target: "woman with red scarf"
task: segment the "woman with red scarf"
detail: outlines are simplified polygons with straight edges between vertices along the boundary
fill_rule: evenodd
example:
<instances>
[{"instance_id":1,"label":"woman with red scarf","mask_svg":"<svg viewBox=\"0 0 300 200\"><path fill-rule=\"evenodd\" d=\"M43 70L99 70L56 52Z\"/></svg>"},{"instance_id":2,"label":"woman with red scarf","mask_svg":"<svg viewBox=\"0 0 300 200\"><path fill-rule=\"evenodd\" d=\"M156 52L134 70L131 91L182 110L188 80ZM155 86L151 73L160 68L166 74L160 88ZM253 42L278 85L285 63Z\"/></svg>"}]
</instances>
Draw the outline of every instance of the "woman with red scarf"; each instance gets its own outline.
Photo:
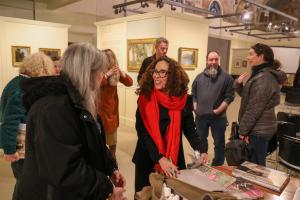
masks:
<instances>
[{"instance_id":1,"label":"woman with red scarf","mask_svg":"<svg viewBox=\"0 0 300 200\"><path fill-rule=\"evenodd\" d=\"M193 149L201 152L198 162L202 163L208 161L207 152L204 151L200 138L196 133L193 113L192 100L187 94L189 78L181 66L175 61L167 57L161 57L153 62L148 68L139 82L140 87L136 90L139 95L138 102L138 108L136 112L136 128L138 136L138 140L133 158L135 165L135 191L138 192L145 186L150 185L148 176L152 172L156 171L164 173L167 177L176 177L180 169L186 168L185 163L182 141L182 132L183 132Z\"/></svg>"}]
</instances>

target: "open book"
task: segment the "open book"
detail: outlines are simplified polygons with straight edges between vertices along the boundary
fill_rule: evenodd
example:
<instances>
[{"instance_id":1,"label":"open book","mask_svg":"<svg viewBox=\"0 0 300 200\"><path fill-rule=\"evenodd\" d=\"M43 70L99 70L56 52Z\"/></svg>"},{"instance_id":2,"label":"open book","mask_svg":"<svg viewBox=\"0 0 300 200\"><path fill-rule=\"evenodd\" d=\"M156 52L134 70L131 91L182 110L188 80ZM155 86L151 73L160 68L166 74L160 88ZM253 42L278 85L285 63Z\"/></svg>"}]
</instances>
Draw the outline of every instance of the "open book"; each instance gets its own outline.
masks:
<instances>
[{"instance_id":1,"label":"open book","mask_svg":"<svg viewBox=\"0 0 300 200\"><path fill-rule=\"evenodd\" d=\"M262 166L261 166L247 161L243 162L240 166L233 170L232 174L236 177L241 177L252 182L257 184L275 191L280 192L284 187L288 181L289 180L289 176L287 173L276 170Z\"/></svg>"}]
</instances>

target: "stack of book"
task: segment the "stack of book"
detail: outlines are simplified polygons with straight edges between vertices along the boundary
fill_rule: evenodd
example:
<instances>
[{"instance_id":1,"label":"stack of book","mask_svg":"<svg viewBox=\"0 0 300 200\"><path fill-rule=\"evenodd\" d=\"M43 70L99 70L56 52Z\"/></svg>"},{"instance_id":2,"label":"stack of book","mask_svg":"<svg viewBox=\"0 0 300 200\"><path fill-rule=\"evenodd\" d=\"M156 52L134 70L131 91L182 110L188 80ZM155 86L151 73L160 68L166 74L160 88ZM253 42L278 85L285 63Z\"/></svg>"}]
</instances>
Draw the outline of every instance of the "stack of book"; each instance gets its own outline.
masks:
<instances>
[{"instance_id":1,"label":"stack of book","mask_svg":"<svg viewBox=\"0 0 300 200\"><path fill-rule=\"evenodd\" d=\"M235 169L233 170L232 175L236 177L241 177L256 184L270 189L279 192L283 190L284 186L288 183L289 177L287 173L272 169L262 166L246 161L243 163Z\"/></svg>"},{"instance_id":2,"label":"stack of book","mask_svg":"<svg viewBox=\"0 0 300 200\"><path fill-rule=\"evenodd\" d=\"M217 169L207 165L199 165L190 169L180 170L181 173L178 176L177 180L201 189L205 191L214 192L221 192L221 191L239 199L257 199L263 197L264 193L255 188L251 183L246 180L238 178L233 177Z\"/></svg>"}]
</instances>

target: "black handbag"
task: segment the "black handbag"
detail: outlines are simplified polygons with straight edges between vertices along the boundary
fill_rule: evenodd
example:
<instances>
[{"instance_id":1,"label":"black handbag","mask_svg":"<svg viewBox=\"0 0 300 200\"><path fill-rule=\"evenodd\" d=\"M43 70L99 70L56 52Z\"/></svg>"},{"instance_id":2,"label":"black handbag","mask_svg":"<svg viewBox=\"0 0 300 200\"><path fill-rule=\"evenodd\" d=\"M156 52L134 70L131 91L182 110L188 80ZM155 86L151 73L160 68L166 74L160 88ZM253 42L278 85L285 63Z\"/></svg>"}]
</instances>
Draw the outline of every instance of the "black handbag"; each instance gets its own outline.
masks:
<instances>
[{"instance_id":1,"label":"black handbag","mask_svg":"<svg viewBox=\"0 0 300 200\"><path fill-rule=\"evenodd\" d=\"M257 161L257 156L255 151L253 147L242 140L238 139L232 139L226 144L225 149L225 154L226 160L228 165L233 166L238 166L244 162L244 161L248 161L256 163Z\"/></svg>"}]
</instances>

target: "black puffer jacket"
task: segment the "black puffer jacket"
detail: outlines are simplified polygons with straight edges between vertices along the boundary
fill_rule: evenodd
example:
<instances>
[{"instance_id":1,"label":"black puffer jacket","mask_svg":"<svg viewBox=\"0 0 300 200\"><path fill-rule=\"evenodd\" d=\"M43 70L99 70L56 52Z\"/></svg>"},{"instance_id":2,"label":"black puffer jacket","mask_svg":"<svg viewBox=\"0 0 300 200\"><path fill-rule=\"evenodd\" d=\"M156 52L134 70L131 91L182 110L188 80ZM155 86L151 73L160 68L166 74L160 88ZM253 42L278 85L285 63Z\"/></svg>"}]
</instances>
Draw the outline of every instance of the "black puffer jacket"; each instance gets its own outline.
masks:
<instances>
[{"instance_id":1,"label":"black puffer jacket","mask_svg":"<svg viewBox=\"0 0 300 200\"><path fill-rule=\"evenodd\" d=\"M251 132L255 134L271 135L275 133L277 129L277 120L275 114L275 108L280 102L280 86L286 78L286 75L281 71L272 69L270 65L263 68L246 82L245 86L236 84L236 89L238 93L242 98L239 113L239 118L240 127L239 131L241 135L246 135ZM262 65L269 65L267 62Z\"/></svg>"},{"instance_id":2,"label":"black puffer jacket","mask_svg":"<svg viewBox=\"0 0 300 200\"><path fill-rule=\"evenodd\" d=\"M106 199L113 190L113 186L107 176L111 175L116 166L115 162L112 158L105 144L105 139L103 129L99 129L99 127L89 112L84 109L82 105L82 98L72 84L68 78L64 77L47 77L31 78L24 81L21 86L24 91L24 104L28 111L27 131L26 142L26 158L23 170L22 184L20 187L22 200L83 200Z\"/></svg>"}]
</instances>

